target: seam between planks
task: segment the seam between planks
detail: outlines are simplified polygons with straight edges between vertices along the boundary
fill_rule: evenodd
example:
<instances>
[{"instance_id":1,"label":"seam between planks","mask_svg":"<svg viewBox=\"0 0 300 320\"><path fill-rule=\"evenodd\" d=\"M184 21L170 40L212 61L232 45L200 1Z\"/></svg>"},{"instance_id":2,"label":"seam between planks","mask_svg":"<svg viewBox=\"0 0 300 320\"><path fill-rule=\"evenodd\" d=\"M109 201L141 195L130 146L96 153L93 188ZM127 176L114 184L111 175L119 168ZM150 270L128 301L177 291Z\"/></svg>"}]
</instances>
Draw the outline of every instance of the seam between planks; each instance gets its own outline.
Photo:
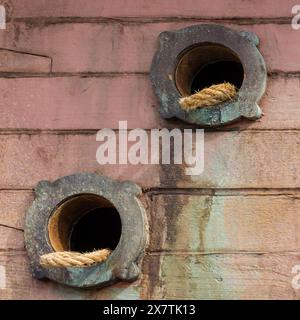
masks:
<instances>
[{"instance_id":1,"label":"seam between planks","mask_svg":"<svg viewBox=\"0 0 300 320\"><path fill-rule=\"evenodd\" d=\"M164 16L156 17L150 16L146 17L116 17L80 17L76 16L70 17L49 17L45 16L35 17L7 17L7 23L22 22L33 25L67 24L74 23L105 24L125 24L132 25L153 24L166 22L205 22L232 23L242 25L265 24L290 24L292 18L291 16L275 17L223 17L201 16L186 16Z\"/></svg>"}]
</instances>

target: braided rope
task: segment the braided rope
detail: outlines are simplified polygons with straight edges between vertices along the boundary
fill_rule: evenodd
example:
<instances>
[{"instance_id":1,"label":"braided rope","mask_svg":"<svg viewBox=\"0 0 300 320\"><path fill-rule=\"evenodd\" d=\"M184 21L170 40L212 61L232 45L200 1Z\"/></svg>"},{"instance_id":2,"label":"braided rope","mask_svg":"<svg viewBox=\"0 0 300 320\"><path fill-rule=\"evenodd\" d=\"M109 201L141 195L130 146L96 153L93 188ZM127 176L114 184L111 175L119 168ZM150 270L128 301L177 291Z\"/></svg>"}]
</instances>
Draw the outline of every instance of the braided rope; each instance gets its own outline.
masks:
<instances>
[{"instance_id":1,"label":"braided rope","mask_svg":"<svg viewBox=\"0 0 300 320\"><path fill-rule=\"evenodd\" d=\"M43 255L40 258L40 264L44 267L84 267L88 266L105 261L112 252L108 249L104 249L91 252L83 253L67 251L61 252L55 252Z\"/></svg>"},{"instance_id":2,"label":"braided rope","mask_svg":"<svg viewBox=\"0 0 300 320\"><path fill-rule=\"evenodd\" d=\"M230 83L224 83L215 85L205 88L198 92L189 96L181 98L179 101L180 106L187 111L192 110L203 107L213 106L233 98L237 92L235 86Z\"/></svg>"}]
</instances>

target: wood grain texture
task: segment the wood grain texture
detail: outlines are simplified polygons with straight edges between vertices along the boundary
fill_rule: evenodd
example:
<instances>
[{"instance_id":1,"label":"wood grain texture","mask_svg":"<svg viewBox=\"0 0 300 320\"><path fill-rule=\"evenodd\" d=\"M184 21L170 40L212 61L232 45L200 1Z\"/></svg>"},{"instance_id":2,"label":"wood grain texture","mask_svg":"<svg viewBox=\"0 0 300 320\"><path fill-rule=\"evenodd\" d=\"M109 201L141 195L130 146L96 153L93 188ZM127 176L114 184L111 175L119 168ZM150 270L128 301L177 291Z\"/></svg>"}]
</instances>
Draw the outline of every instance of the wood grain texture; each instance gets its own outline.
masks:
<instances>
[{"instance_id":1,"label":"wood grain texture","mask_svg":"<svg viewBox=\"0 0 300 320\"><path fill-rule=\"evenodd\" d=\"M24 234L23 230L18 230L10 228L9 227L0 225L0 242L1 242L0 246L0 250L24 250L25 246L24 245Z\"/></svg>"},{"instance_id":2,"label":"wood grain texture","mask_svg":"<svg viewBox=\"0 0 300 320\"><path fill-rule=\"evenodd\" d=\"M24 228L25 214L27 210L31 204L34 198L33 192L28 190L8 190L4 191L0 191L0 252L3 251L24 250L25 246L24 241Z\"/></svg>"},{"instance_id":3,"label":"wood grain texture","mask_svg":"<svg viewBox=\"0 0 300 320\"><path fill-rule=\"evenodd\" d=\"M23 230L24 228L25 213L34 199L33 191L29 190L0 190L0 225L8 226L12 229L16 229ZM5 247L0 248L5 250Z\"/></svg>"},{"instance_id":4,"label":"wood grain texture","mask_svg":"<svg viewBox=\"0 0 300 320\"><path fill-rule=\"evenodd\" d=\"M170 31L200 23L193 21L187 22L167 22L140 24L104 23L75 23L53 24L15 22L7 24L7 31L0 34L0 47L49 56L52 60L52 71L58 73L66 72L74 73L129 72L149 72L152 59L158 44L158 35L163 31ZM299 37L297 31L292 29L290 22L286 24L240 25L224 24L233 29L241 31L245 30L255 32L260 39L260 50L265 60L269 71L300 72L298 60L300 54Z\"/></svg>"},{"instance_id":5,"label":"wood grain texture","mask_svg":"<svg viewBox=\"0 0 300 320\"><path fill-rule=\"evenodd\" d=\"M6 288L0 290L0 299L125 299L144 299L148 298L157 299L299 299L299 292L293 289L291 283L294 276L291 271L294 266L300 262L300 254L245 254L199 255L195 254L147 256L144 260L143 273L140 280L130 284L122 283L100 290L81 290L69 288L47 281L34 280L30 274L27 257L24 251L0 252L0 265L5 267L6 273ZM153 267L153 261L159 259L159 274Z\"/></svg>"},{"instance_id":6,"label":"wood grain texture","mask_svg":"<svg viewBox=\"0 0 300 320\"><path fill-rule=\"evenodd\" d=\"M154 0L150 2L146 0L118 0L114 1L104 0L100 1L94 0L78 0L74 1L70 0L53 0L50 2L46 0L11 0L9 3L13 17L112 17L193 17L197 16L204 17L218 17L216 18L226 17L289 17L291 13L291 9L293 5L298 4L294 0L278 1L265 0L261 1L257 0L251 1L227 0L218 0L214 1L214 5L205 1L199 1L187 0L183 2L180 0Z\"/></svg>"},{"instance_id":7,"label":"wood grain texture","mask_svg":"<svg viewBox=\"0 0 300 320\"><path fill-rule=\"evenodd\" d=\"M158 195L153 197L151 221L150 251L186 252L209 252L214 253L225 252L284 252L298 251L300 246L298 234L298 228L300 224L300 198L298 194L284 195L270 195L266 194L256 195L239 194L234 195Z\"/></svg>"},{"instance_id":8,"label":"wood grain texture","mask_svg":"<svg viewBox=\"0 0 300 320\"><path fill-rule=\"evenodd\" d=\"M158 128L189 127L184 122L162 119L158 112L158 103L152 92L150 82L147 75L123 75L115 77L86 78L74 77L34 78L0 79L0 129L31 129L54 130L64 130L112 128L117 130L120 120L127 120L129 128L143 128L147 129ZM287 78L283 77L269 78L266 93L260 103L265 116L258 121L239 121L225 128L232 127L242 129L294 129L300 127L300 94L298 77Z\"/></svg>"},{"instance_id":9,"label":"wood grain texture","mask_svg":"<svg viewBox=\"0 0 300 320\"><path fill-rule=\"evenodd\" d=\"M0 188L5 189L33 188L41 180L55 180L59 177L77 172L98 172L120 180L131 180L145 188L162 187L177 188L210 188L214 189L223 188L299 188L300 135L298 131L243 131L239 132L205 132L205 148L204 152L205 164L204 172L198 176L187 176L185 165L99 165L96 160L96 152L101 143L96 141L96 134L22 134L0 135L1 156L0 169L1 180Z\"/></svg>"},{"instance_id":10,"label":"wood grain texture","mask_svg":"<svg viewBox=\"0 0 300 320\"><path fill-rule=\"evenodd\" d=\"M294 276L291 269L300 262L300 255L299 254L268 254L258 255L254 254L214 255L199 255L195 254L189 255L160 255L160 270L159 277L153 285L151 298L156 299L300 299L299 291L293 289L291 282Z\"/></svg>"},{"instance_id":11,"label":"wood grain texture","mask_svg":"<svg viewBox=\"0 0 300 320\"><path fill-rule=\"evenodd\" d=\"M109 77L101 78L81 78L77 77L65 78L40 78L0 79L1 96L0 109L1 128L54 129L99 129L104 127L117 128L119 120L127 120L130 127L134 127L154 125L160 121L158 113L154 108L154 99L148 78L144 76L138 75L134 76Z\"/></svg>"},{"instance_id":12,"label":"wood grain texture","mask_svg":"<svg viewBox=\"0 0 300 320\"><path fill-rule=\"evenodd\" d=\"M300 42L299 33L291 28L291 9L298 1L246 0L216 0L213 5L209 1L179 0L101 0L11 0L5 2L8 18L7 29L0 33L0 265L5 271L5 287L0 289L0 299L248 299L300 299L300 291L292 288L293 266L300 265L299 230L300 96L299 71ZM205 172L198 176L186 176L186 165L99 165L96 161L96 151L100 143L96 141L96 130L106 127L117 129L119 120L128 120L128 128L189 128L187 124L174 120L164 121L157 112L157 102L152 92L148 74L160 31L181 29L192 24L218 22L236 30L254 31L261 39L260 48L269 72L267 91L260 103L265 116L257 122L240 121L219 131L205 133ZM95 172L120 180L132 180L149 192L141 198L149 205L147 209L150 225L150 242L143 262L141 279L133 283L121 283L99 290L78 290L46 281L39 281L32 278L24 245L24 223L26 211L34 199L33 187L41 180L53 180L78 172Z\"/></svg>"},{"instance_id":13,"label":"wood grain texture","mask_svg":"<svg viewBox=\"0 0 300 320\"><path fill-rule=\"evenodd\" d=\"M171 253L196 252L224 253L233 252L297 252L300 246L298 234L300 203L300 198L297 192L285 195L275 194L248 195L241 192L235 192L235 194L227 195L189 195L185 194L153 195L151 206L147 211L150 224L150 243L147 251L152 252L166 251ZM23 227L26 212L34 198L33 191L18 191L9 190L0 192L0 250L24 250Z\"/></svg>"},{"instance_id":14,"label":"wood grain texture","mask_svg":"<svg viewBox=\"0 0 300 320\"><path fill-rule=\"evenodd\" d=\"M0 49L0 72L9 73L9 72L18 73L47 73L51 72L51 58L44 56L42 56L4 49Z\"/></svg>"},{"instance_id":15,"label":"wood grain texture","mask_svg":"<svg viewBox=\"0 0 300 320\"><path fill-rule=\"evenodd\" d=\"M96 160L96 151L100 144L96 139L95 134L71 134L37 135L26 134L16 135L1 135L0 137L2 168L0 170L2 177L1 181L5 189L33 188L41 180L55 180L60 177L78 172L92 172L104 174L116 179L138 181L141 185L150 184L159 185L159 171L155 170L154 166L108 165L99 165Z\"/></svg>"}]
</instances>

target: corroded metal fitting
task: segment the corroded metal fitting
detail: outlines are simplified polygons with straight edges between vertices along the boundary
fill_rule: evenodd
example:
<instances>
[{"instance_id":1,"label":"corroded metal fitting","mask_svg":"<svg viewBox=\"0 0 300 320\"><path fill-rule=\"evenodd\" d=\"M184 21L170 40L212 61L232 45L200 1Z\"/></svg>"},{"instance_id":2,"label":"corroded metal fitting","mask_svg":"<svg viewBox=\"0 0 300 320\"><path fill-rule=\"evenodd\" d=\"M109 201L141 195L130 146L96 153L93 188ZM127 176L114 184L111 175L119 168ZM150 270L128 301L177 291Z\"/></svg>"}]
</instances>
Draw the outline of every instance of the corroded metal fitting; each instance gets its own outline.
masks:
<instances>
[{"instance_id":1,"label":"corroded metal fitting","mask_svg":"<svg viewBox=\"0 0 300 320\"><path fill-rule=\"evenodd\" d=\"M131 281L137 279L140 273L139 264L143 256L148 236L148 227L146 213L138 197L141 193L140 187L130 181L122 182L114 181L106 177L94 174L82 173L61 178L52 183L47 181L40 181L35 190L36 197L27 213L25 228L25 239L26 247L30 260L33 276L39 279L47 278L59 283L75 287L99 287L107 285L119 280ZM73 267L61 268L41 267L40 262L40 256L51 252L58 251L70 250L70 239L74 226L80 217L96 208L111 208L116 209L119 214L121 225L121 231L120 238L116 247L105 262L87 267Z\"/></svg>"},{"instance_id":2,"label":"corroded metal fitting","mask_svg":"<svg viewBox=\"0 0 300 320\"><path fill-rule=\"evenodd\" d=\"M267 75L264 59L257 48L259 40L255 34L247 31L238 32L220 25L203 24L192 26L172 32L166 31L161 33L159 37L159 47L153 59L150 74L152 84L159 103L159 110L162 117L167 118L175 117L184 121L202 126L217 126L230 123L242 117L253 120L260 118L262 113L258 103L265 91ZM185 111L179 106L179 98L193 94L193 83L198 76L199 72L209 65L224 62L228 62L237 67L237 84L239 90L235 98L214 106L199 108L195 110ZM233 69L229 67L226 73L232 78Z\"/></svg>"}]
</instances>

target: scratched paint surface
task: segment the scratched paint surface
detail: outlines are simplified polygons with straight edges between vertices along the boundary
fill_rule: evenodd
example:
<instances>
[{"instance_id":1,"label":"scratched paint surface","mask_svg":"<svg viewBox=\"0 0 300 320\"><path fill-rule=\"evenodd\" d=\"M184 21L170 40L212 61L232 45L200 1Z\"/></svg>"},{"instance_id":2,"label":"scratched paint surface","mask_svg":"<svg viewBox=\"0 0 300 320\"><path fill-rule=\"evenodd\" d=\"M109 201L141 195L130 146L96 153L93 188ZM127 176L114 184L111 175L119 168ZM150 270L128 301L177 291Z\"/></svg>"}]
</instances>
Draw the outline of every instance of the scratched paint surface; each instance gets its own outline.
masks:
<instances>
[{"instance_id":1,"label":"scratched paint surface","mask_svg":"<svg viewBox=\"0 0 300 320\"><path fill-rule=\"evenodd\" d=\"M210 1L177 0L159 1L119 0L114 1L78 0L43 1L33 0L12 0L7 3L9 21L6 30L0 30L0 203L0 299L243 299L300 299L299 291L292 287L292 267L300 263L299 167L300 157L300 100L299 79L300 31L293 31L290 25L292 1L264 1L218 0L214 6ZM157 48L157 35L164 30L174 30L205 21L207 23L216 21L236 30L254 31L260 38L260 50L266 62L268 71L268 84L266 94L260 103L265 116L257 122L241 121L219 130L205 133L205 170L202 176L188 177L183 166L99 166L95 160L97 130L105 127L117 129L119 120L128 120L129 128L186 128L191 126L179 121L162 119L157 111L157 102L153 94L149 79L149 71L152 57ZM150 228L150 240L142 266L142 277L134 283L121 283L99 290L79 290L32 278L24 245L24 216L33 199L33 188L39 180L54 180L62 176L82 171L102 173L115 179L135 181L145 190L141 200L146 205Z\"/></svg>"}]
</instances>

